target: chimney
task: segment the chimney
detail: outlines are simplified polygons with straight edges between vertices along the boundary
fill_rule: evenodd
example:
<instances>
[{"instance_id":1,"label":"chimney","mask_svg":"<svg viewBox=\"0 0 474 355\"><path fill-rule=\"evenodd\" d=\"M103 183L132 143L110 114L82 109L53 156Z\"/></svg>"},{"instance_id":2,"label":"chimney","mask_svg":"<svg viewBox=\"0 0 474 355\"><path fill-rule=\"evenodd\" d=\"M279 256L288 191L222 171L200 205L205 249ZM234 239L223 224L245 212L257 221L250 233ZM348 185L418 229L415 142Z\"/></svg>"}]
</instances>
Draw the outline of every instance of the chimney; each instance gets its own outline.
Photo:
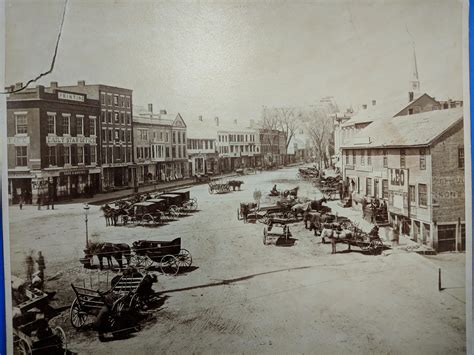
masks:
<instances>
[{"instance_id":1,"label":"chimney","mask_svg":"<svg viewBox=\"0 0 474 355\"><path fill-rule=\"evenodd\" d=\"M364 110L367 109L367 104L363 104L362 107Z\"/></svg>"},{"instance_id":2,"label":"chimney","mask_svg":"<svg viewBox=\"0 0 474 355\"><path fill-rule=\"evenodd\" d=\"M23 83L21 82L17 82L15 85L14 89L17 90L21 89L23 87Z\"/></svg>"},{"instance_id":3,"label":"chimney","mask_svg":"<svg viewBox=\"0 0 474 355\"><path fill-rule=\"evenodd\" d=\"M39 94L40 94L44 93L45 89L46 88L42 85L37 85L36 88Z\"/></svg>"},{"instance_id":4,"label":"chimney","mask_svg":"<svg viewBox=\"0 0 474 355\"><path fill-rule=\"evenodd\" d=\"M409 95L409 102L412 102L414 99L414 92L410 92L408 93Z\"/></svg>"},{"instance_id":5,"label":"chimney","mask_svg":"<svg viewBox=\"0 0 474 355\"><path fill-rule=\"evenodd\" d=\"M58 88L58 83L57 81L53 81L51 82L50 83L50 87L53 88Z\"/></svg>"},{"instance_id":6,"label":"chimney","mask_svg":"<svg viewBox=\"0 0 474 355\"><path fill-rule=\"evenodd\" d=\"M215 116L217 117L214 118L216 126L219 126L219 117Z\"/></svg>"},{"instance_id":7,"label":"chimney","mask_svg":"<svg viewBox=\"0 0 474 355\"><path fill-rule=\"evenodd\" d=\"M376 100L372 100L372 106L376 106Z\"/></svg>"},{"instance_id":8,"label":"chimney","mask_svg":"<svg viewBox=\"0 0 474 355\"><path fill-rule=\"evenodd\" d=\"M78 86L85 86L85 81L83 80L81 80L77 82Z\"/></svg>"},{"instance_id":9,"label":"chimney","mask_svg":"<svg viewBox=\"0 0 474 355\"><path fill-rule=\"evenodd\" d=\"M160 114L166 115L167 114L167 110L163 109L161 111L160 109Z\"/></svg>"},{"instance_id":10,"label":"chimney","mask_svg":"<svg viewBox=\"0 0 474 355\"><path fill-rule=\"evenodd\" d=\"M153 113L153 104L149 103L148 106L148 111L149 113Z\"/></svg>"},{"instance_id":11,"label":"chimney","mask_svg":"<svg viewBox=\"0 0 474 355\"><path fill-rule=\"evenodd\" d=\"M203 122L201 121L203 121L202 115L199 115L198 117L199 121Z\"/></svg>"}]
</instances>

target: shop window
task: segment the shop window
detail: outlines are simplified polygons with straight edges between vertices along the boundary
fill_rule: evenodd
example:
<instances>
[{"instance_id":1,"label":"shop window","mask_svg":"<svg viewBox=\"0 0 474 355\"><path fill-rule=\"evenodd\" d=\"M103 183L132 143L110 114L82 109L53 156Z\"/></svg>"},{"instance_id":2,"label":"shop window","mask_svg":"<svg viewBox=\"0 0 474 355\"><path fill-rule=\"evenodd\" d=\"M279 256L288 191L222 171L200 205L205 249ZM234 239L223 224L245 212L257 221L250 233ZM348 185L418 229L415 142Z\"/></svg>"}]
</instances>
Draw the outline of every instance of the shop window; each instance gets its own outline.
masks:
<instances>
[{"instance_id":1,"label":"shop window","mask_svg":"<svg viewBox=\"0 0 474 355\"><path fill-rule=\"evenodd\" d=\"M401 149L400 152L400 166L401 168L405 168L406 166L406 153L405 149Z\"/></svg>"},{"instance_id":2,"label":"shop window","mask_svg":"<svg viewBox=\"0 0 474 355\"><path fill-rule=\"evenodd\" d=\"M95 146L91 146L90 149L90 160L91 164L95 164L97 161L96 151L97 147Z\"/></svg>"},{"instance_id":3,"label":"shop window","mask_svg":"<svg viewBox=\"0 0 474 355\"><path fill-rule=\"evenodd\" d=\"M16 130L16 134L27 134L27 118L26 114L15 114Z\"/></svg>"},{"instance_id":4,"label":"shop window","mask_svg":"<svg viewBox=\"0 0 474 355\"><path fill-rule=\"evenodd\" d=\"M420 170L426 170L426 153L425 149L420 149L419 154L420 154L419 159L420 157Z\"/></svg>"},{"instance_id":5,"label":"shop window","mask_svg":"<svg viewBox=\"0 0 474 355\"><path fill-rule=\"evenodd\" d=\"M56 146L48 146L48 162L50 166L56 166L57 162L56 161Z\"/></svg>"},{"instance_id":6,"label":"shop window","mask_svg":"<svg viewBox=\"0 0 474 355\"><path fill-rule=\"evenodd\" d=\"M461 147L459 148L458 149L458 166L460 169L464 169L464 149L465 148Z\"/></svg>"},{"instance_id":7,"label":"shop window","mask_svg":"<svg viewBox=\"0 0 474 355\"><path fill-rule=\"evenodd\" d=\"M48 114L48 134L56 135L56 115L54 114Z\"/></svg>"},{"instance_id":8,"label":"shop window","mask_svg":"<svg viewBox=\"0 0 474 355\"><path fill-rule=\"evenodd\" d=\"M72 164L71 163L71 151L70 146L63 146L63 155L64 165Z\"/></svg>"},{"instance_id":9,"label":"shop window","mask_svg":"<svg viewBox=\"0 0 474 355\"><path fill-rule=\"evenodd\" d=\"M427 207L427 185L425 184L418 184L418 200L419 206Z\"/></svg>"},{"instance_id":10,"label":"shop window","mask_svg":"<svg viewBox=\"0 0 474 355\"><path fill-rule=\"evenodd\" d=\"M79 135L84 135L84 129L83 120L83 116L76 116L76 134Z\"/></svg>"},{"instance_id":11,"label":"shop window","mask_svg":"<svg viewBox=\"0 0 474 355\"><path fill-rule=\"evenodd\" d=\"M77 146L77 163L80 164L84 164L84 147L82 146Z\"/></svg>"},{"instance_id":12,"label":"shop window","mask_svg":"<svg viewBox=\"0 0 474 355\"><path fill-rule=\"evenodd\" d=\"M383 181L382 179L382 197L383 199L387 199L388 197L388 180L384 179Z\"/></svg>"},{"instance_id":13,"label":"shop window","mask_svg":"<svg viewBox=\"0 0 474 355\"><path fill-rule=\"evenodd\" d=\"M27 166L27 162L28 158L27 157L27 153L28 149L27 146L17 146L16 149L16 165L19 166Z\"/></svg>"},{"instance_id":14,"label":"shop window","mask_svg":"<svg viewBox=\"0 0 474 355\"><path fill-rule=\"evenodd\" d=\"M70 135L70 117L68 116L63 116L63 135Z\"/></svg>"},{"instance_id":15,"label":"shop window","mask_svg":"<svg viewBox=\"0 0 474 355\"><path fill-rule=\"evenodd\" d=\"M367 196L371 196L372 194L372 179L370 178L366 178L366 194Z\"/></svg>"},{"instance_id":16,"label":"shop window","mask_svg":"<svg viewBox=\"0 0 474 355\"><path fill-rule=\"evenodd\" d=\"M414 185L410 185L409 188L409 200L411 205L415 205L416 203L416 194L415 187Z\"/></svg>"},{"instance_id":17,"label":"shop window","mask_svg":"<svg viewBox=\"0 0 474 355\"><path fill-rule=\"evenodd\" d=\"M89 135L92 136L96 136L96 118L91 116L89 119Z\"/></svg>"}]
</instances>

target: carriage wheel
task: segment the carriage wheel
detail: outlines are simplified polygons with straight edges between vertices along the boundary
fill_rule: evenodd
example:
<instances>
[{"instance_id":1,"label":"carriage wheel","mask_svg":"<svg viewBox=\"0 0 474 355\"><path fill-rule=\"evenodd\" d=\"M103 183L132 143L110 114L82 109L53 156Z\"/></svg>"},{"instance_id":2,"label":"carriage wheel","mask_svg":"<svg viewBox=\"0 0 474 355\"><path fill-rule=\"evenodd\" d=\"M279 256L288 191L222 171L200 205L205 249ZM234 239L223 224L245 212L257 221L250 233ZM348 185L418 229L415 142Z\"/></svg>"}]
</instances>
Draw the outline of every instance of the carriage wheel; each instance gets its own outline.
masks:
<instances>
[{"instance_id":1,"label":"carriage wheel","mask_svg":"<svg viewBox=\"0 0 474 355\"><path fill-rule=\"evenodd\" d=\"M356 239L356 243L359 248L363 251L368 251L370 248L370 244L366 243L363 238L360 238L360 237Z\"/></svg>"},{"instance_id":2,"label":"carriage wheel","mask_svg":"<svg viewBox=\"0 0 474 355\"><path fill-rule=\"evenodd\" d=\"M145 303L141 296L137 293L133 295L130 301L129 306L130 309L135 311L139 311L143 309L145 305Z\"/></svg>"},{"instance_id":3,"label":"carriage wheel","mask_svg":"<svg viewBox=\"0 0 474 355\"><path fill-rule=\"evenodd\" d=\"M154 223L154 219L152 215L150 214L147 214L143 215L143 216L141 220L142 223L151 224L149 223Z\"/></svg>"},{"instance_id":4,"label":"carriage wheel","mask_svg":"<svg viewBox=\"0 0 474 355\"><path fill-rule=\"evenodd\" d=\"M66 335L63 329L59 326L58 326L54 328L54 332L59 340L60 340L62 350L64 350L64 354L66 354L68 353L67 348L67 340Z\"/></svg>"},{"instance_id":5,"label":"carriage wheel","mask_svg":"<svg viewBox=\"0 0 474 355\"><path fill-rule=\"evenodd\" d=\"M175 205L171 205L168 210L171 215L176 218L179 217L178 207Z\"/></svg>"},{"instance_id":6,"label":"carriage wheel","mask_svg":"<svg viewBox=\"0 0 474 355\"><path fill-rule=\"evenodd\" d=\"M192 264L192 258L191 254L188 250L184 249L181 249L179 255L177 256L177 260L179 268L179 269L184 268L184 270L187 270Z\"/></svg>"},{"instance_id":7,"label":"carriage wheel","mask_svg":"<svg viewBox=\"0 0 474 355\"><path fill-rule=\"evenodd\" d=\"M344 220L346 221L342 221L340 225L342 229L352 230L353 225L352 224L349 220Z\"/></svg>"},{"instance_id":8,"label":"carriage wheel","mask_svg":"<svg viewBox=\"0 0 474 355\"><path fill-rule=\"evenodd\" d=\"M88 317L87 313L83 312L80 307L77 297L73 302L70 309L70 321L74 328L79 329L86 323Z\"/></svg>"},{"instance_id":9,"label":"carriage wheel","mask_svg":"<svg viewBox=\"0 0 474 355\"><path fill-rule=\"evenodd\" d=\"M383 249L383 242L378 238L373 240L372 240L369 245L369 250L374 254L380 254Z\"/></svg>"},{"instance_id":10,"label":"carriage wheel","mask_svg":"<svg viewBox=\"0 0 474 355\"><path fill-rule=\"evenodd\" d=\"M164 274L169 274L174 276L178 273L179 269L179 266L178 261L176 257L172 255L166 255L161 259L160 266L161 272Z\"/></svg>"},{"instance_id":11,"label":"carriage wheel","mask_svg":"<svg viewBox=\"0 0 474 355\"><path fill-rule=\"evenodd\" d=\"M208 188L209 193L212 194L213 194L213 188L214 187L210 186Z\"/></svg>"},{"instance_id":12,"label":"carriage wheel","mask_svg":"<svg viewBox=\"0 0 474 355\"><path fill-rule=\"evenodd\" d=\"M25 355L29 355L32 354L32 350L28 341L23 338L20 337L18 341L17 342L15 349L15 354Z\"/></svg>"},{"instance_id":13,"label":"carriage wheel","mask_svg":"<svg viewBox=\"0 0 474 355\"><path fill-rule=\"evenodd\" d=\"M109 323L110 330L114 330L123 314L122 314L125 309L125 304L123 300L123 297L115 302L109 315L108 323Z\"/></svg>"},{"instance_id":14,"label":"carriage wheel","mask_svg":"<svg viewBox=\"0 0 474 355\"><path fill-rule=\"evenodd\" d=\"M197 210L198 206L198 204L197 199L193 198L187 201L187 207L188 209L193 211Z\"/></svg>"}]
</instances>

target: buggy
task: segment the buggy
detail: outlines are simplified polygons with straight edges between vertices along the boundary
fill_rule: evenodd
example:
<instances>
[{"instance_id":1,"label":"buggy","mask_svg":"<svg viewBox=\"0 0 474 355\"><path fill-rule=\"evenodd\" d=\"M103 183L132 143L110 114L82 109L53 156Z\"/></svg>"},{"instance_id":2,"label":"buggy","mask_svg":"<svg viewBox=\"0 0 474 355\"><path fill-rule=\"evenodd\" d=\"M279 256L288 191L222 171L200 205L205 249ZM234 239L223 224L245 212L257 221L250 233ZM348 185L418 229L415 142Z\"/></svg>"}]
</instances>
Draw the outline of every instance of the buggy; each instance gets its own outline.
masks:
<instances>
[{"instance_id":1,"label":"buggy","mask_svg":"<svg viewBox=\"0 0 474 355\"><path fill-rule=\"evenodd\" d=\"M217 193L217 194L230 192L230 187L229 183L225 182L227 183L211 181L208 183L209 187L209 193L212 194Z\"/></svg>"},{"instance_id":2,"label":"buggy","mask_svg":"<svg viewBox=\"0 0 474 355\"><path fill-rule=\"evenodd\" d=\"M158 263L162 273L167 273L175 276L181 270L186 270L190 268L192 264L192 257L189 251L181 248L181 238L178 237L171 241L160 241L140 240L133 242L132 250L134 251L131 261L133 265L139 268L148 268L153 265L154 262Z\"/></svg>"}]
</instances>

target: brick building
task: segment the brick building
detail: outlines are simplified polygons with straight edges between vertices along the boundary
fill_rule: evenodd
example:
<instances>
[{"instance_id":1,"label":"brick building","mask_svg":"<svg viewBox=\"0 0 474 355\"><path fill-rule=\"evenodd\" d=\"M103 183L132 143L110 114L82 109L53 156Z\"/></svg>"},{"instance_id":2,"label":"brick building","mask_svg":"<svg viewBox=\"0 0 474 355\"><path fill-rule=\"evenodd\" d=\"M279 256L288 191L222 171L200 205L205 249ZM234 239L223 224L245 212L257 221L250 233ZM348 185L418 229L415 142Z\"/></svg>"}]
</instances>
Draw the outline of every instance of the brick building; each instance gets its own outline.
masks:
<instances>
[{"instance_id":1,"label":"brick building","mask_svg":"<svg viewBox=\"0 0 474 355\"><path fill-rule=\"evenodd\" d=\"M402 231L416 241L433 247L436 251L465 250L464 157L463 112L461 108L438 110L410 115L378 119L354 136L351 141L342 145L343 161L343 176L355 200L363 196L374 198L381 198L387 201L390 221L392 225L398 225Z\"/></svg>"},{"instance_id":2,"label":"brick building","mask_svg":"<svg viewBox=\"0 0 474 355\"><path fill-rule=\"evenodd\" d=\"M25 201L36 203L39 197L52 200L64 199L100 190L100 161L98 157L99 101L89 98L86 94L60 89L53 85L50 89L42 86L10 94L7 99L7 126L9 195L13 203L19 202L21 195ZM20 82L16 87L22 87Z\"/></svg>"},{"instance_id":3,"label":"brick building","mask_svg":"<svg viewBox=\"0 0 474 355\"><path fill-rule=\"evenodd\" d=\"M85 81L78 81L78 84L73 86L61 86L61 89L86 94L89 98L100 101L100 112L98 144L99 148L98 154L101 164L101 185L104 190L117 187L133 186L132 172L133 168L133 148L132 105L133 101L132 90L129 89L100 84L86 84ZM57 87L57 83L51 83L51 85Z\"/></svg>"},{"instance_id":4,"label":"brick building","mask_svg":"<svg viewBox=\"0 0 474 355\"><path fill-rule=\"evenodd\" d=\"M152 105L149 103L147 112L141 112L133 117L134 131L134 158L137 165L137 179L138 183L146 183L178 180L188 176L186 140L187 140L186 125L180 114L175 115L169 114L164 110L154 114Z\"/></svg>"},{"instance_id":5,"label":"brick building","mask_svg":"<svg viewBox=\"0 0 474 355\"><path fill-rule=\"evenodd\" d=\"M263 166L270 166L281 165L285 163L286 153L286 135L282 132L278 130L263 129L259 129L259 138L261 150L262 162Z\"/></svg>"}]
</instances>

